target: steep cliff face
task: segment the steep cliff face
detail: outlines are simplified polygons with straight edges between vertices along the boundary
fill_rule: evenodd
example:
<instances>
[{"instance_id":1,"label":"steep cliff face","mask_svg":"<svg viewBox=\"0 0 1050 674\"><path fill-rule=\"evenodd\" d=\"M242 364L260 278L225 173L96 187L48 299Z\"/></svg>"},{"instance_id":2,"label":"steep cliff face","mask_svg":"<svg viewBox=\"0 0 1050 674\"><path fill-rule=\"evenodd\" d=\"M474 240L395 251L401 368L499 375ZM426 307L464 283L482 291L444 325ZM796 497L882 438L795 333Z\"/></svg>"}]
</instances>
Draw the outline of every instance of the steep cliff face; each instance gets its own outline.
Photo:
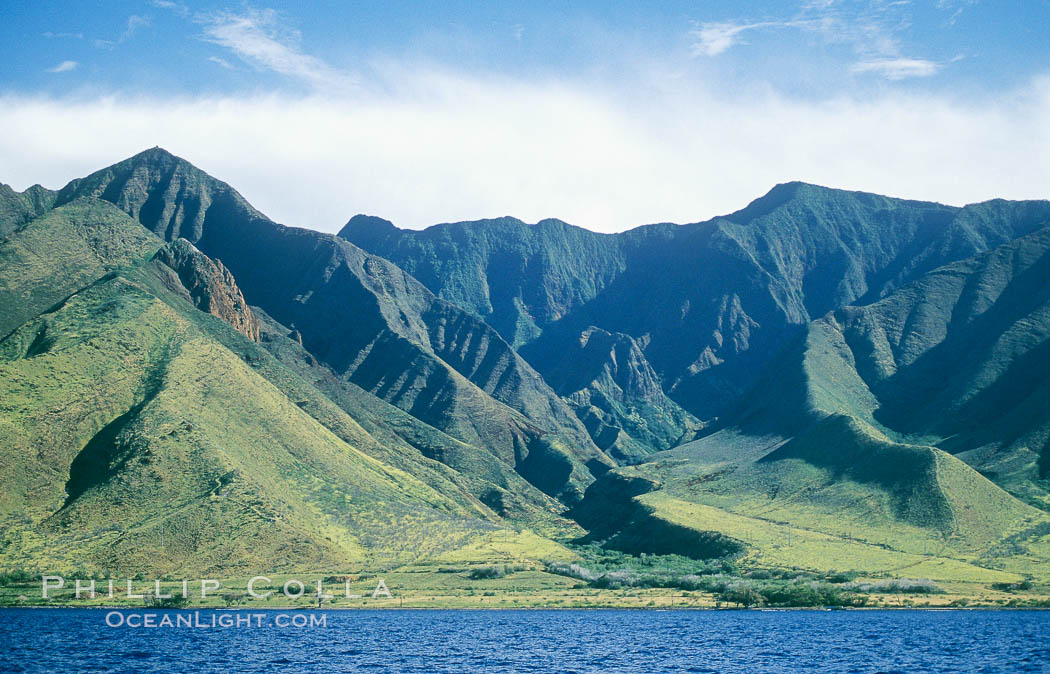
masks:
<instances>
[{"instance_id":1,"label":"steep cliff face","mask_svg":"<svg viewBox=\"0 0 1050 674\"><path fill-rule=\"evenodd\" d=\"M483 318L516 348L538 337L547 327L597 295L623 269L623 254L616 236L595 233L551 218L531 225L510 217L478 221L442 224L420 231L399 230L391 223L378 217L357 215L346 224L338 236L399 265L441 297Z\"/></svg>"},{"instance_id":2,"label":"steep cliff face","mask_svg":"<svg viewBox=\"0 0 1050 674\"><path fill-rule=\"evenodd\" d=\"M221 318L252 341L259 342L259 322L246 303L243 296L232 275L219 260L211 260L186 240L179 238L157 251L155 258L175 272L193 304L201 310Z\"/></svg>"},{"instance_id":3,"label":"steep cliff face","mask_svg":"<svg viewBox=\"0 0 1050 674\"><path fill-rule=\"evenodd\" d=\"M699 427L701 422L664 395L658 375L647 360L641 347L635 339L623 333L612 333L590 325L574 340L564 340L566 348L557 353L536 353L533 362L559 395L565 399L584 423L597 445L612 456L625 461L633 461L652 452L670 448Z\"/></svg>"},{"instance_id":4,"label":"steep cliff face","mask_svg":"<svg viewBox=\"0 0 1050 674\"><path fill-rule=\"evenodd\" d=\"M249 304L260 306L279 323L299 332L304 348L342 377L465 443L486 448L547 493L574 503L597 472L614 463L597 448L569 408L493 329L477 318L438 298L402 269L335 236L277 225L250 206L232 188L157 148L70 184L59 193L59 202L82 195L97 196L115 204L157 234L171 240L179 236L189 239L200 251L229 267Z\"/></svg>"}]
</instances>

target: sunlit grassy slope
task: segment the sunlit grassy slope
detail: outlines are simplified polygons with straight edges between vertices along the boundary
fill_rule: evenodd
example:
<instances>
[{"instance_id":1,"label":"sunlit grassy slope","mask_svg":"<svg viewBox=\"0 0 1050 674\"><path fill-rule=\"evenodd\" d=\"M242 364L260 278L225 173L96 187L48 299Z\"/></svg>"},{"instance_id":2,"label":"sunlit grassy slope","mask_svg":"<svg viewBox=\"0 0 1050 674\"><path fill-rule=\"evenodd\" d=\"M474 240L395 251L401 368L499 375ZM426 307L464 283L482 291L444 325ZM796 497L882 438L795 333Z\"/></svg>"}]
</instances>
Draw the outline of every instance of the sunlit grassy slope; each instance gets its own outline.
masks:
<instances>
[{"instance_id":1,"label":"sunlit grassy slope","mask_svg":"<svg viewBox=\"0 0 1050 674\"><path fill-rule=\"evenodd\" d=\"M109 203L93 199L80 199L52 211L22 228L18 233L0 241L0 336L4 335L105 273L123 266L141 263L154 254L164 243L140 227L133 226L127 216Z\"/></svg>"},{"instance_id":2,"label":"sunlit grassy slope","mask_svg":"<svg viewBox=\"0 0 1050 674\"><path fill-rule=\"evenodd\" d=\"M667 520L678 525L718 532L737 537L747 545L749 550L744 560L759 566L778 568L793 568L824 572L835 570L855 570L865 574L928 578L937 580L993 583L1020 580L1016 574L982 567L945 555L943 543L931 541L921 535L908 543L922 541L929 544L928 552L905 552L882 543L871 543L863 539L829 534L818 528L807 528L801 524L804 518L793 519L791 524L781 523L767 517L742 515L724 509L677 499L658 493L640 497L641 504L650 509L654 517ZM874 530L870 528L857 533L870 535Z\"/></svg>"},{"instance_id":3,"label":"sunlit grassy slope","mask_svg":"<svg viewBox=\"0 0 1050 674\"><path fill-rule=\"evenodd\" d=\"M69 296L38 317L25 322L0 342L0 475L5 486L0 499L0 565L16 568L216 573L256 569L374 568L414 560L567 556L560 546L533 534L509 529L490 509L449 480L435 488L353 446L369 442L369 434L295 374L218 319L197 310L170 289L173 275L144 257L163 242L137 237L143 228L107 206L89 204L85 222L57 217L14 235L88 240L96 225L91 213L101 213L115 240L133 243L113 257L130 265L74 290L75 280L122 266L77 249L62 262L61 279L71 278ZM35 276L25 273L5 285L10 297L27 297ZM32 250L31 244L8 241L4 252Z\"/></svg>"},{"instance_id":4,"label":"sunlit grassy slope","mask_svg":"<svg viewBox=\"0 0 1050 674\"><path fill-rule=\"evenodd\" d=\"M312 384L314 390L300 406L336 432L383 462L406 471L445 493L465 498L490 517L496 515L544 534L562 539L575 537L583 532L579 526L565 516L565 506L543 493L502 462L494 460L489 451L460 441L422 422L399 408L338 377L322 363L313 358L301 345L287 336L289 331L260 310L256 309L264 329L261 346L252 348L252 360L269 363L271 357ZM343 418L342 424L331 422Z\"/></svg>"}]
</instances>

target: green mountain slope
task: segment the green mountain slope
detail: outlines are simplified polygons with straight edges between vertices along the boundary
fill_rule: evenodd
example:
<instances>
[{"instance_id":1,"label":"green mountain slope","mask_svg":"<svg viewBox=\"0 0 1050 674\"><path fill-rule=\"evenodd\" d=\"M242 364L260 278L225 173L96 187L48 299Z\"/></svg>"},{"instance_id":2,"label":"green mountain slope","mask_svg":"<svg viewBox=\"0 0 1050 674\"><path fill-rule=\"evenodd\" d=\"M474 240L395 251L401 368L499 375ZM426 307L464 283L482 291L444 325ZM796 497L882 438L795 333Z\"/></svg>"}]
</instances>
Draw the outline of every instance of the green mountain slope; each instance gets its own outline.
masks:
<instances>
[{"instance_id":1,"label":"green mountain slope","mask_svg":"<svg viewBox=\"0 0 1050 674\"><path fill-rule=\"evenodd\" d=\"M361 451L356 445L380 446L359 426L305 382L236 330L246 325L233 315L231 324L199 309L198 297L239 297L231 276L181 240L144 259L90 282L0 340L0 442L5 489L1 503L3 563L30 568L219 573L258 569L332 569L441 558L469 546L472 557L499 556L508 549L558 555L558 547L528 533L505 532L494 512L448 480L438 489ZM114 253L115 261L141 251L140 226L107 205L77 201L75 219L57 211L0 244L1 248L31 249L15 239L69 238L81 242L99 229L92 212L113 232L115 241L133 242ZM81 278L95 265L115 267L114 261L85 256L78 271L68 259L62 277ZM5 287L16 298L24 287Z\"/></svg>"},{"instance_id":2,"label":"green mountain slope","mask_svg":"<svg viewBox=\"0 0 1050 674\"><path fill-rule=\"evenodd\" d=\"M140 228L127 226L127 217L108 203L90 199L72 201L24 227L18 234L0 242L0 336L6 334L107 272L143 261L153 255L164 243Z\"/></svg>"},{"instance_id":3,"label":"green mountain slope","mask_svg":"<svg viewBox=\"0 0 1050 674\"><path fill-rule=\"evenodd\" d=\"M915 567L961 578L983 567L1046 575L1050 562L1044 553L1050 517L1002 488L1046 510L1045 453L1049 415L1045 347L1050 335L1050 228L1044 228L982 254L932 271L869 306L843 308L809 325L803 340L776 359L754 389L722 423L704 430L702 438L648 458L644 464L610 474L593 486L578 509L586 516L612 506L642 518L665 518L698 531L728 534L730 523L750 527L751 554L770 563L789 563L789 536L818 546L797 552L796 562L820 569L820 555L833 554L842 560L849 545L873 547L856 551L855 568L890 569L894 560L873 548L898 552ZM928 555L974 566L930 568ZM615 488L626 480L644 489Z\"/></svg>"},{"instance_id":4,"label":"green mountain slope","mask_svg":"<svg viewBox=\"0 0 1050 674\"><path fill-rule=\"evenodd\" d=\"M625 264L624 253L616 236L599 234L552 219L529 225L513 218L442 224L418 232L398 229L382 218L357 215L340 230L339 236L394 262L418 279L439 296L471 311L484 319L517 348L539 336L546 327L597 295L622 271Z\"/></svg>"},{"instance_id":5,"label":"green mountain slope","mask_svg":"<svg viewBox=\"0 0 1050 674\"><path fill-rule=\"evenodd\" d=\"M419 232L400 230L384 219L359 215L351 219L338 235L395 262L441 297L483 318L515 346L526 345L568 313L596 297L624 268L627 256L618 236L597 234L553 219L529 225L512 218L438 225ZM699 422L663 394L650 365L633 337L621 333L614 336L592 325L568 333L556 348L528 355L528 359L578 414L598 447L622 459L669 447Z\"/></svg>"},{"instance_id":6,"label":"green mountain slope","mask_svg":"<svg viewBox=\"0 0 1050 674\"><path fill-rule=\"evenodd\" d=\"M530 226L511 218L441 225L411 233L378 218L356 216L337 237L279 225L250 206L233 188L156 148L52 191L0 189L0 481L0 568L230 575L255 570L342 570L423 562L566 558L558 541L576 537L633 553L677 553L699 558L738 556L755 566L846 570L984 584L1050 574L1050 203L995 201L958 208L793 183L779 186L738 213L692 225L651 225L615 235L598 235L552 219Z\"/></svg>"},{"instance_id":7,"label":"green mountain slope","mask_svg":"<svg viewBox=\"0 0 1050 674\"><path fill-rule=\"evenodd\" d=\"M297 330L307 351L342 378L394 404L424 422L467 444L484 448L546 493L572 502L611 460L594 445L579 420L533 369L488 325L437 297L401 269L334 236L281 226L263 217L231 188L162 150L154 149L69 184L58 193L57 204L89 196L110 201L160 237L186 237L206 254L221 261L232 272L249 303L257 305L277 321Z\"/></svg>"},{"instance_id":8,"label":"green mountain slope","mask_svg":"<svg viewBox=\"0 0 1050 674\"><path fill-rule=\"evenodd\" d=\"M825 320L836 329L857 374L878 405L869 413L875 422L905 437L916 438L960 456L997 482L1044 507L1050 507L1046 480L1050 472L1050 359L1050 228L1045 228L975 258L946 266L872 305L841 310Z\"/></svg>"},{"instance_id":9,"label":"green mountain slope","mask_svg":"<svg viewBox=\"0 0 1050 674\"><path fill-rule=\"evenodd\" d=\"M371 456L411 474L446 493L467 493L479 509L546 535L564 539L580 534L579 526L564 516L565 506L540 491L503 462L494 460L489 450L466 444L427 424L337 375L328 367L314 358L291 335L297 334L277 323L260 309L256 309L262 324L261 346L283 365L297 373L326 397L327 401L300 405L342 437L346 438ZM338 428L329 423L333 405L352 419L356 430L347 433L347 423Z\"/></svg>"}]
</instances>

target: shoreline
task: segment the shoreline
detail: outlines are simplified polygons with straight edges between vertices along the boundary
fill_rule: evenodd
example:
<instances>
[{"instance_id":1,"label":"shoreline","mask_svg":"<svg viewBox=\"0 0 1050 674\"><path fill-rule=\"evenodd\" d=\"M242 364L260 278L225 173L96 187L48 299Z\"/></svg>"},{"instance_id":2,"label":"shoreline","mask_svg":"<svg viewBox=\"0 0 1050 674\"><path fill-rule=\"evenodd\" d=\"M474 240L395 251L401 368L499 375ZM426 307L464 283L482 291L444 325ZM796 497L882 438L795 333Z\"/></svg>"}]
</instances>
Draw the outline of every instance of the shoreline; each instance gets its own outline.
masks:
<instances>
[{"instance_id":1,"label":"shoreline","mask_svg":"<svg viewBox=\"0 0 1050 674\"><path fill-rule=\"evenodd\" d=\"M2 605L0 610L56 610L163 611L178 612L201 611L225 611L232 612L251 611L274 612L302 611L341 612L370 611L604 611L610 610L627 611L701 611L722 612L726 611L769 612L786 612L903 611L1050 611L1050 607L1034 606L887 606L831 607L808 606L786 607L645 606L508 606L504 607L488 606L363 606L357 607L347 606L325 607L308 606L268 607L264 608L209 606L173 608L169 607L106 605L77 606L73 605L27 605L20 606Z\"/></svg>"}]
</instances>

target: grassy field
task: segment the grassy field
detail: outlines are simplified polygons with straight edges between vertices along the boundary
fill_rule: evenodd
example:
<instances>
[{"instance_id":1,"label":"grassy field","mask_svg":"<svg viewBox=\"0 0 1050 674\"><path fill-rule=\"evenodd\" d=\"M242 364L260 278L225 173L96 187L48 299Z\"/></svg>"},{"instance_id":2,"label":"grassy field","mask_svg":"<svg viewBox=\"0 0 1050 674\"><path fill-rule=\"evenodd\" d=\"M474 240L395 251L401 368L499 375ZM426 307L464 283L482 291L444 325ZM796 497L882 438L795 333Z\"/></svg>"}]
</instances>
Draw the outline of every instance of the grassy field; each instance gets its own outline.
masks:
<instances>
[{"instance_id":1,"label":"grassy field","mask_svg":"<svg viewBox=\"0 0 1050 674\"><path fill-rule=\"evenodd\" d=\"M745 561L757 566L773 568L797 568L810 571L859 570L863 573L881 576L904 576L946 581L985 583L1021 581L1022 577L1015 573L984 568L956 559L937 555L944 545L931 548L928 554L913 553L799 527L780 524L769 520L735 514L715 507L682 501L659 494L649 494L638 499L653 509L656 515L679 524L727 534L742 539L750 548Z\"/></svg>"},{"instance_id":2,"label":"grassy field","mask_svg":"<svg viewBox=\"0 0 1050 674\"><path fill-rule=\"evenodd\" d=\"M334 595L321 603L322 609L409 608L728 608L734 606L722 600L717 593L654 587L597 588L568 577L547 572L535 566L514 571L500 578L473 578L471 571L479 566L406 566L380 573L363 573L333 576L320 574L269 575L270 582L258 581L252 588L259 594L273 593L263 600L247 595L248 578L221 579L222 587L201 600L199 579L189 582L189 600L178 608L306 609L317 608L316 584L319 577L326 594ZM874 592L865 594L867 607L1050 606L1050 586L1036 586L1024 591L997 590L986 584L971 582L942 583L942 592L926 594ZM151 600L125 598L127 579L115 582L115 598L106 597L107 585L103 580L97 583L98 594L93 600L87 596L86 585L81 599L73 596L73 579L67 579L65 588L49 591L50 600L42 600L40 580L10 583L0 589L0 606L101 607L139 608L152 605ZM286 582L294 579L303 582L304 595L299 598L289 598L281 592ZM133 594L148 594L156 588L152 580L131 581ZM161 593L179 596L182 586L180 581L161 581ZM391 595L372 597L381 579ZM294 581L289 588L294 595L299 590ZM349 579L350 598L346 596L346 579Z\"/></svg>"}]
</instances>

